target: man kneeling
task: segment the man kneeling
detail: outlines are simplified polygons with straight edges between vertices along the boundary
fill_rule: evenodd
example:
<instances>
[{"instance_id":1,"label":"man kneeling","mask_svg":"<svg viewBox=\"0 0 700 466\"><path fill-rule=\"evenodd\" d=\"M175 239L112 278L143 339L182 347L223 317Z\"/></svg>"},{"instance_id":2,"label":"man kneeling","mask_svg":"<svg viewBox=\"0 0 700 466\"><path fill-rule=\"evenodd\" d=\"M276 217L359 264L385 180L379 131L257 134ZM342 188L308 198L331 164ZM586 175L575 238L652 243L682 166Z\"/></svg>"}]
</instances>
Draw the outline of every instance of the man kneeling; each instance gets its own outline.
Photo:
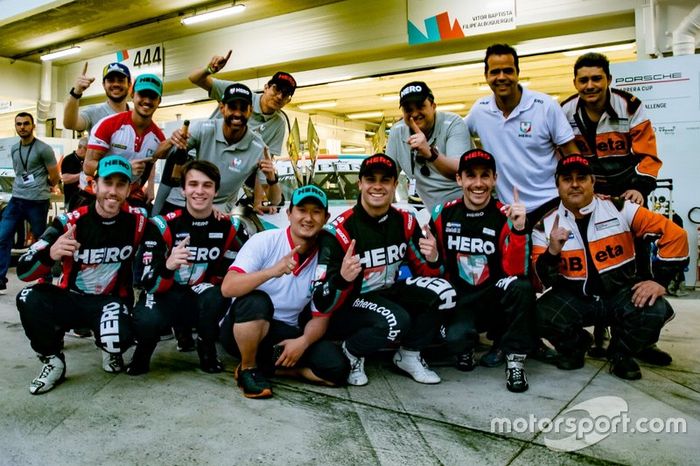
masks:
<instances>
[{"instance_id":1,"label":"man kneeling","mask_svg":"<svg viewBox=\"0 0 700 466\"><path fill-rule=\"evenodd\" d=\"M133 256L146 228L147 220L142 209L131 208L124 202L129 193L132 170L128 161L121 156L111 155L100 160L95 185L96 203L59 216L27 253L21 257L17 267L19 279L30 281L46 276L50 271L55 261L61 261L62 275L58 286L48 283L40 283L23 289L17 296L17 305L26 334L44 365L39 375L30 383L30 393L37 394L48 392L64 379L66 370L65 359L62 352L64 331L71 328L91 328L95 336L97 346L103 350L103 369L108 372L120 372L122 368L122 353L132 344L129 329L129 311L133 302L131 267Z\"/></svg>"},{"instance_id":2,"label":"man kneeling","mask_svg":"<svg viewBox=\"0 0 700 466\"><path fill-rule=\"evenodd\" d=\"M570 156L559 161L555 177L561 201L557 209L546 216L533 232L533 259L537 276L544 285L553 287L538 300L536 313L540 334L555 345L560 355L557 365L560 369L569 370L583 367L586 353L592 342L592 336L582 328L601 321L612 328L612 337L608 350L611 372L621 378L630 380L642 378L640 368L633 358L653 345L658 340L661 328L674 314L670 304L663 298L665 287L673 276L688 263L688 244L686 232L663 215L653 213L635 203L621 199L605 200L594 197L594 177L588 160L579 156ZM634 239L642 236L657 238L659 265L655 280L642 280L636 275Z\"/></svg>"},{"instance_id":3,"label":"man kneeling","mask_svg":"<svg viewBox=\"0 0 700 466\"><path fill-rule=\"evenodd\" d=\"M198 333L197 346L201 369L209 374L223 371L223 367L217 356L215 344L218 333L218 323L228 308L229 301L222 296L219 286L236 253L247 239L245 228L233 217L215 214L213 207L214 198L220 186L220 172L214 164L208 161L197 160L187 163L182 170L181 182L186 204L185 208L160 216L153 217L146 233L143 258L144 266L143 285L146 291L142 293L134 310L134 330L138 344L126 373L137 376L149 371L151 358L163 329L171 326L190 329L195 325Z\"/></svg>"},{"instance_id":4,"label":"man kneeling","mask_svg":"<svg viewBox=\"0 0 700 466\"><path fill-rule=\"evenodd\" d=\"M309 304L311 297L310 292L318 259L317 237L328 218L326 193L314 186L305 186L294 191L288 213L290 225L286 230L270 230L261 232L251 237L238 254L222 285L222 295L235 298L231 307L221 326L220 338L223 346L233 355L240 356L241 362L234 373L239 386L247 398L267 398L273 395L267 375L296 375L313 382L329 385L342 385L348 376L349 366L339 347L323 339L329 320L323 316L311 318Z\"/></svg>"}]
</instances>

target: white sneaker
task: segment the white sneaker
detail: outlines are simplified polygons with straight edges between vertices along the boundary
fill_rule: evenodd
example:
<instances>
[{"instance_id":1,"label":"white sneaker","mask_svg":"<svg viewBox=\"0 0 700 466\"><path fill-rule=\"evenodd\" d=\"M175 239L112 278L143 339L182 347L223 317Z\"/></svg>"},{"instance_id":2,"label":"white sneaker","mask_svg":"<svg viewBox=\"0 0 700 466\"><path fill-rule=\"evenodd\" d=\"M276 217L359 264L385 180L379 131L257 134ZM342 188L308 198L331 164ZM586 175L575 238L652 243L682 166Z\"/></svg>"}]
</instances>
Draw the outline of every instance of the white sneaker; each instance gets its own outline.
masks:
<instances>
[{"instance_id":1,"label":"white sneaker","mask_svg":"<svg viewBox=\"0 0 700 466\"><path fill-rule=\"evenodd\" d=\"M65 379L65 375L66 367L63 358L63 354L58 355L44 356L39 356L39 358L44 364L40 373L35 379L33 379L29 387L30 394L42 394L48 392Z\"/></svg>"},{"instance_id":2,"label":"white sneaker","mask_svg":"<svg viewBox=\"0 0 700 466\"><path fill-rule=\"evenodd\" d=\"M363 386L368 384L368 378L365 373L364 366L365 358L361 357L359 358L353 355L347 350L345 342L343 342L342 347L343 352L350 362L351 368L347 379L348 385L359 386Z\"/></svg>"},{"instance_id":3,"label":"white sneaker","mask_svg":"<svg viewBox=\"0 0 700 466\"><path fill-rule=\"evenodd\" d=\"M124 363L122 355L120 354L109 353L105 351L102 351L102 366L104 371L110 373L118 373L124 371Z\"/></svg>"},{"instance_id":4,"label":"white sneaker","mask_svg":"<svg viewBox=\"0 0 700 466\"><path fill-rule=\"evenodd\" d=\"M428 366L421 356L419 351L409 351L401 348L394 354L393 361L396 366L407 373L417 382L427 384L436 384L441 382L440 377L433 371L428 368Z\"/></svg>"}]
</instances>

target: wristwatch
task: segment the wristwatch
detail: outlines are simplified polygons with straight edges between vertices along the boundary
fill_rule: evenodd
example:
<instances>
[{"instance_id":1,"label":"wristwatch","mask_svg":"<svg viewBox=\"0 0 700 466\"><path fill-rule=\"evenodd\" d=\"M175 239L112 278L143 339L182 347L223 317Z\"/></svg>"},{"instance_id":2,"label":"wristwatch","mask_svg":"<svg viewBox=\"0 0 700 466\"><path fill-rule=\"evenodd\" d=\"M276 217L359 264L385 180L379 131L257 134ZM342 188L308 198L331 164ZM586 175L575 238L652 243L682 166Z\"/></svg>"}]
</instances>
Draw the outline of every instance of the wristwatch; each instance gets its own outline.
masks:
<instances>
[{"instance_id":1,"label":"wristwatch","mask_svg":"<svg viewBox=\"0 0 700 466\"><path fill-rule=\"evenodd\" d=\"M76 100L80 99L83 95L84 94L79 94L76 92L74 87L71 87L69 92L68 90L68 92L72 98L73 97Z\"/></svg>"},{"instance_id":2,"label":"wristwatch","mask_svg":"<svg viewBox=\"0 0 700 466\"><path fill-rule=\"evenodd\" d=\"M279 182L279 178L277 174L275 174L275 176L273 180L266 179L268 186L271 186L276 184Z\"/></svg>"},{"instance_id":3,"label":"wristwatch","mask_svg":"<svg viewBox=\"0 0 700 466\"><path fill-rule=\"evenodd\" d=\"M430 146L430 150L431 156L426 160L429 162L433 162L438 158L439 154L439 152L437 148L433 145Z\"/></svg>"}]
</instances>

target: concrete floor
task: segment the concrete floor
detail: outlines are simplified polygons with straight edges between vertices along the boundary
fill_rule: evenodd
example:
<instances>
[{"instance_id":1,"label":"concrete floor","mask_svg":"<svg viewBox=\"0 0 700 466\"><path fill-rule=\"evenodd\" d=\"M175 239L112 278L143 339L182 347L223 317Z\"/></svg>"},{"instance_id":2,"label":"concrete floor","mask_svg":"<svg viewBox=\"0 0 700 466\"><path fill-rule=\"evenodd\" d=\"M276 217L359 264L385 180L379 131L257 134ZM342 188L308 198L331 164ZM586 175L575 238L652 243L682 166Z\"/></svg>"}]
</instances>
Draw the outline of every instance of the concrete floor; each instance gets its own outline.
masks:
<instances>
[{"instance_id":1,"label":"concrete floor","mask_svg":"<svg viewBox=\"0 0 700 466\"><path fill-rule=\"evenodd\" d=\"M19 321L13 298L23 285L11 277L7 296L0 297L0 340L4 345L0 357L0 464L16 465L75 464L127 465L242 464L382 464L386 465L559 464L697 464L700 456L700 346L695 342L700 330L700 299L671 299L678 316L663 330L660 346L672 354L675 362L667 368L643 366L643 379L631 383L609 375L607 363L589 358L584 369L566 372L536 361L527 361L530 390L523 394L511 394L505 389L503 368L477 368L473 373L461 373L445 364L432 364L444 380L437 386L420 385L390 369L389 352L368 362L369 386L332 389L281 379L274 381L274 397L269 400L244 399L231 376L236 361L224 356L227 372L210 376L199 370L196 353L177 353L174 340L161 342L153 359L151 373L138 377L108 374L100 369L100 354L89 339L66 338L67 380L52 392L39 396L30 396L27 386L41 367L30 348ZM642 418L651 419L655 429L673 417L685 423L686 433L644 433L627 430L608 434L607 421L623 410L633 426ZM532 416L535 421L543 418L579 420L579 440L570 433L522 429ZM492 433L493 418L508 418L518 432ZM602 435L584 434L592 419L585 410L595 418ZM571 452L553 450L558 439L560 448Z\"/></svg>"}]
</instances>

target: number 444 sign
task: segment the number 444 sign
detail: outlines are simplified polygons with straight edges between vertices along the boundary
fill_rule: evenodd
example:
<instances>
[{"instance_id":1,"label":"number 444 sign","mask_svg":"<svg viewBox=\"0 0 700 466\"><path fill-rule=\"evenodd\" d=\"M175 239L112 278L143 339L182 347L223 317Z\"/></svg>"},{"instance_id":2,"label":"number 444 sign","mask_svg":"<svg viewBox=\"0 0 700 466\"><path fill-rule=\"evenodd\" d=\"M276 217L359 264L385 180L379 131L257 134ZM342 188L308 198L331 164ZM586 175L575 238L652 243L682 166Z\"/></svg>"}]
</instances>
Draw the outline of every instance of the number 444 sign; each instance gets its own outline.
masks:
<instances>
[{"instance_id":1,"label":"number 444 sign","mask_svg":"<svg viewBox=\"0 0 700 466\"><path fill-rule=\"evenodd\" d=\"M151 73L163 76L164 49L162 45L158 44L134 49L124 50L117 52L117 61L124 63L137 73L134 74Z\"/></svg>"}]
</instances>

